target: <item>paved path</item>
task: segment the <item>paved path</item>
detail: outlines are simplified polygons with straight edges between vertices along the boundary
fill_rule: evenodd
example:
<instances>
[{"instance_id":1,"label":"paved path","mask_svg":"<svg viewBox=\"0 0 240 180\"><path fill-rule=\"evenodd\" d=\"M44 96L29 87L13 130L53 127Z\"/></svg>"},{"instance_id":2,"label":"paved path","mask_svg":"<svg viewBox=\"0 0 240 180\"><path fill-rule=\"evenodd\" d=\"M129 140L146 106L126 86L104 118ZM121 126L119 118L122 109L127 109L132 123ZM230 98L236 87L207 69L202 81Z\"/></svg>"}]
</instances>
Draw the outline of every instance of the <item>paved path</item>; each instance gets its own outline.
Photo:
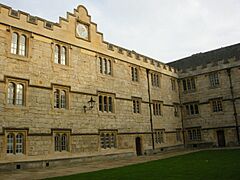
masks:
<instances>
[{"instance_id":1,"label":"paved path","mask_svg":"<svg viewBox=\"0 0 240 180\"><path fill-rule=\"evenodd\" d=\"M129 158L114 160L110 160L100 161L81 163L72 165L64 166L52 167L40 169L39 169L17 170L5 172L0 172L0 179L3 180L16 180L14 179L21 180L42 179L51 177L62 176L70 175L79 173L96 171L99 170L114 168L134 164L146 162L161 159L163 159L175 156L180 155L191 153L197 151L189 150L181 150L183 151L173 152L169 152L152 155L146 156L140 156L138 157L136 156Z\"/></svg>"}]
</instances>

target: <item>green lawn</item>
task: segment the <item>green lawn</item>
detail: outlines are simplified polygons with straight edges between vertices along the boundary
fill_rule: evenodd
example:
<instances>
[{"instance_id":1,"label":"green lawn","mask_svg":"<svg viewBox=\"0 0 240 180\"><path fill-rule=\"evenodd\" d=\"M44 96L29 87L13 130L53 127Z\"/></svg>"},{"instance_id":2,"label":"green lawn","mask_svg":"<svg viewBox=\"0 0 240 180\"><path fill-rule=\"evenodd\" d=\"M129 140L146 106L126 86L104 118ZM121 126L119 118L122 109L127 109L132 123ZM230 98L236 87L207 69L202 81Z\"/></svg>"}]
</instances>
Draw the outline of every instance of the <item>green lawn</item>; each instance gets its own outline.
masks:
<instances>
[{"instance_id":1,"label":"green lawn","mask_svg":"<svg viewBox=\"0 0 240 180\"><path fill-rule=\"evenodd\" d=\"M132 180L136 179L137 180L142 179L146 180L151 179L168 179L177 180L175 179L192 180L197 179L210 180L214 179L215 180L224 179L229 180L238 179L240 180L240 148L235 150L211 150L192 153L162 160L153 161L145 163L133 165L128 166L124 167L98 171L94 172L78 174L70 176L60 177L54 179L67 179L65 180L73 179L80 180L78 179L95 180L113 180L117 179L122 180L130 179Z\"/></svg>"}]
</instances>

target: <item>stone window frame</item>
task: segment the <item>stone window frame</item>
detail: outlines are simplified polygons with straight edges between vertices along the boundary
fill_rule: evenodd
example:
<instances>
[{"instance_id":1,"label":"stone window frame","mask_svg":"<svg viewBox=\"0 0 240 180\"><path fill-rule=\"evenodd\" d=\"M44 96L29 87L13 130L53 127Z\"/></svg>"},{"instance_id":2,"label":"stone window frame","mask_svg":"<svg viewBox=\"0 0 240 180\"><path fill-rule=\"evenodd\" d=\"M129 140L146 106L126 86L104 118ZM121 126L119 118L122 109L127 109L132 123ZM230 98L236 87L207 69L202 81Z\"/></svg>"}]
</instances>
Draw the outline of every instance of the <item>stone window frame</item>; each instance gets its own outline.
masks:
<instances>
[{"instance_id":1,"label":"stone window frame","mask_svg":"<svg viewBox=\"0 0 240 180\"><path fill-rule=\"evenodd\" d=\"M27 153L27 130L19 129L6 129L5 132L5 151L4 151L7 156L13 156L26 155ZM8 135L9 135L12 134L13 136L12 147L12 151L14 152L10 153L8 152L9 150ZM23 137L23 141L22 143L18 142L17 141L17 137L18 135L22 135ZM18 154L17 149L21 149L23 150L19 153Z\"/></svg>"},{"instance_id":2,"label":"stone window frame","mask_svg":"<svg viewBox=\"0 0 240 180\"><path fill-rule=\"evenodd\" d=\"M185 115L189 117L194 116L199 116L200 114L199 106L199 102L191 102L189 103L184 103Z\"/></svg>"},{"instance_id":3,"label":"stone window frame","mask_svg":"<svg viewBox=\"0 0 240 180\"><path fill-rule=\"evenodd\" d=\"M174 112L174 116L177 117L181 116L180 115L180 107L179 103L173 103Z\"/></svg>"},{"instance_id":4,"label":"stone window frame","mask_svg":"<svg viewBox=\"0 0 240 180\"><path fill-rule=\"evenodd\" d=\"M210 102L211 107L212 111L212 113L219 113L223 112L223 108L224 110L223 106L223 102L222 98L214 98L216 99L211 99Z\"/></svg>"},{"instance_id":5,"label":"stone window frame","mask_svg":"<svg viewBox=\"0 0 240 180\"><path fill-rule=\"evenodd\" d=\"M114 62L112 58L104 56L98 55L97 58L98 70L99 74L106 76L113 76L113 62Z\"/></svg>"},{"instance_id":6,"label":"stone window frame","mask_svg":"<svg viewBox=\"0 0 240 180\"><path fill-rule=\"evenodd\" d=\"M141 114L142 112L141 108L142 104L142 98L138 97L132 97L132 113L137 114Z\"/></svg>"},{"instance_id":7,"label":"stone window frame","mask_svg":"<svg viewBox=\"0 0 240 180\"><path fill-rule=\"evenodd\" d=\"M6 91L5 103L7 107L22 108L27 107L28 105L28 100L27 102L28 98L27 99L28 95L28 81L26 80L15 78L10 77L6 77L6 84L5 93ZM16 92L17 90L16 85L17 85L19 84L23 85L23 96L22 101L23 101L22 105L18 104L16 104L17 92ZM13 97L13 102L14 100L13 104L8 103L8 88L10 83L13 83L15 85Z\"/></svg>"},{"instance_id":8,"label":"stone window frame","mask_svg":"<svg viewBox=\"0 0 240 180\"><path fill-rule=\"evenodd\" d=\"M177 83L176 79L172 78L170 79L171 83L171 90L173 91L177 91L177 87L176 83Z\"/></svg>"},{"instance_id":9,"label":"stone window frame","mask_svg":"<svg viewBox=\"0 0 240 180\"><path fill-rule=\"evenodd\" d=\"M190 78L186 78L182 79L182 87L184 92L192 92L196 91L196 78L194 77L188 77Z\"/></svg>"},{"instance_id":10,"label":"stone window frame","mask_svg":"<svg viewBox=\"0 0 240 180\"><path fill-rule=\"evenodd\" d=\"M57 130L52 130L53 147L53 151L56 153L66 152L70 152L71 150L70 151L71 139L71 135L70 137L71 132L70 130L66 130L56 129ZM67 138L66 141L63 141L63 137L65 136ZM56 142L56 138L57 136L59 137L58 142Z\"/></svg>"},{"instance_id":11,"label":"stone window frame","mask_svg":"<svg viewBox=\"0 0 240 180\"><path fill-rule=\"evenodd\" d=\"M163 101L155 100L152 101L152 106L153 110L151 111L153 111L153 115L156 116L163 116L163 109L162 111L163 107Z\"/></svg>"},{"instance_id":12,"label":"stone window frame","mask_svg":"<svg viewBox=\"0 0 240 180\"><path fill-rule=\"evenodd\" d=\"M113 149L117 149L117 130L99 130L99 145L101 150Z\"/></svg>"},{"instance_id":13,"label":"stone window frame","mask_svg":"<svg viewBox=\"0 0 240 180\"><path fill-rule=\"evenodd\" d=\"M182 142L182 140L181 129L176 129L176 141L178 142Z\"/></svg>"},{"instance_id":14,"label":"stone window frame","mask_svg":"<svg viewBox=\"0 0 240 180\"><path fill-rule=\"evenodd\" d=\"M6 30L9 32L9 36L6 38L8 39L7 54L8 57L13 58L18 60L27 61L29 60L32 52L31 47L31 39L32 37L31 33L26 31L11 27L10 28ZM21 36L24 36L26 38L25 45L25 55L20 55L19 52L20 42L19 40ZM12 53L12 41L13 35L15 32L18 36L17 41L17 46L16 53Z\"/></svg>"},{"instance_id":15,"label":"stone window frame","mask_svg":"<svg viewBox=\"0 0 240 180\"><path fill-rule=\"evenodd\" d=\"M155 72L151 72L150 74L151 82L151 86L156 88L160 88L161 86L161 77L162 77L161 73Z\"/></svg>"},{"instance_id":16,"label":"stone window frame","mask_svg":"<svg viewBox=\"0 0 240 180\"><path fill-rule=\"evenodd\" d=\"M202 134L200 126L199 128L195 127L197 128L188 128L187 131L187 137L188 141L201 141L202 139Z\"/></svg>"},{"instance_id":17,"label":"stone window frame","mask_svg":"<svg viewBox=\"0 0 240 180\"><path fill-rule=\"evenodd\" d=\"M165 129L155 129L154 131L155 143L157 144L161 144L165 143Z\"/></svg>"},{"instance_id":18,"label":"stone window frame","mask_svg":"<svg viewBox=\"0 0 240 180\"><path fill-rule=\"evenodd\" d=\"M99 92L98 95L98 112L103 113L115 113L115 94L103 92ZM110 102L112 103L109 103Z\"/></svg>"},{"instance_id":19,"label":"stone window frame","mask_svg":"<svg viewBox=\"0 0 240 180\"><path fill-rule=\"evenodd\" d=\"M67 44L62 42L54 41L56 42L52 42L52 49L53 55L53 59L52 61L54 65L66 66L66 67L70 65L70 45ZM65 63L66 64L62 63L62 54L63 56L62 52L65 47ZM58 52L58 56L57 61L59 62L56 62L56 47L60 48L59 49Z\"/></svg>"},{"instance_id":20,"label":"stone window frame","mask_svg":"<svg viewBox=\"0 0 240 180\"><path fill-rule=\"evenodd\" d=\"M139 82L139 78L140 80L139 75L139 70L140 72L139 67L135 66L131 66L130 70L131 72L131 78L132 82Z\"/></svg>"},{"instance_id":21,"label":"stone window frame","mask_svg":"<svg viewBox=\"0 0 240 180\"><path fill-rule=\"evenodd\" d=\"M70 107L70 88L65 86L57 85L53 85L52 88L52 97L53 95L52 102L52 108L55 110L68 110ZM65 92L65 107L63 107L61 106L62 102L61 98L60 96L60 100L57 102L56 102L56 98L55 93L56 91L60 92L59 95L61 96L61 92ZM60 107L56 107L56 103L60 105L58 106Z\"/></svg>"},{"instance_id":22,"label":"stone window frame","mask_svg":"<svg viewBox=\"0 0 240 180\"><path fill-rule=\"evenodd\" d=\"M214 73L210 73L208 76L209 78L209 82L210 88L215 88L220 87L220 83L219 72L212 72Z\"/></svg>"}]
</instances>

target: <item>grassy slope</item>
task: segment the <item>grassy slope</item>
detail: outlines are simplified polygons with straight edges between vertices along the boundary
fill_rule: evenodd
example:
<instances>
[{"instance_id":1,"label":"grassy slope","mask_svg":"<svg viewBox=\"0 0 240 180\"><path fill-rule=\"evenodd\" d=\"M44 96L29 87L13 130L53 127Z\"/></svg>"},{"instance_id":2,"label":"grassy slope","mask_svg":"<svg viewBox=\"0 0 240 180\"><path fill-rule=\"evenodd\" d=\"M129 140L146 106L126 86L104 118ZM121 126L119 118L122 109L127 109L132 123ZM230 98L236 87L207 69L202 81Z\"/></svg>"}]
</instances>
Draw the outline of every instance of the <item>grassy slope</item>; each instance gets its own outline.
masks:
<instances>
[{"instance_id":1,"label":"grassy slope","mask_svg":"<svg viewBox=\"0 0 240 180\"><path fill-rule=\"evenodd\" d=\"M124 180L129 179L133 180L134 179L174 179L172 180L181 179L187 180L202 179L206 180L215 179L224 179L229 180L236 179L240 179L240 150L215 150L213 151L206 151L198 152L186 155L179 156L171 158L149 162L141 164L126 166L126 167L97 171L95 172L78 174L70 176L62 177L58 177L55 179L79 179L96 180L100 179L104 180L113 179L119 179Z\"/></svg>"}]
</instances>

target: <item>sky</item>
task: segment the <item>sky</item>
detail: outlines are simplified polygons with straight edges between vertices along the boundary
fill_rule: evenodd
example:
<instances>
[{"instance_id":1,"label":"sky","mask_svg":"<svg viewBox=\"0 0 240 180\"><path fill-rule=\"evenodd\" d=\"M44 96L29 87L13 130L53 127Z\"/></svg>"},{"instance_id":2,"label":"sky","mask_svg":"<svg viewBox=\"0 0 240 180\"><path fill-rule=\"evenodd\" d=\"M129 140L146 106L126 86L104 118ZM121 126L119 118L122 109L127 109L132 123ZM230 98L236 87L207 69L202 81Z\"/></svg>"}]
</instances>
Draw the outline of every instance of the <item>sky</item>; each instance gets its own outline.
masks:
<instances>
[{"instance_id":1,"label":"sky","mask_svg":"<svg viewBox=\"0 0 240 180\"><path fill-rule=\"evenodd\" d=\"M197 53L204 52L238 43L240 43L240 0L146 0L69 0L0 0L0 3L11 7L16 10L22 10L34 16L38 16L53 22L58 22L60 17L66 17L66 12L72 12L79 4L83 5L87 8L92 21L98 25L98 31L103 33L104 40L117 45L166 63L171 61L180 59Z\"/></svg>"}]
</instances>

